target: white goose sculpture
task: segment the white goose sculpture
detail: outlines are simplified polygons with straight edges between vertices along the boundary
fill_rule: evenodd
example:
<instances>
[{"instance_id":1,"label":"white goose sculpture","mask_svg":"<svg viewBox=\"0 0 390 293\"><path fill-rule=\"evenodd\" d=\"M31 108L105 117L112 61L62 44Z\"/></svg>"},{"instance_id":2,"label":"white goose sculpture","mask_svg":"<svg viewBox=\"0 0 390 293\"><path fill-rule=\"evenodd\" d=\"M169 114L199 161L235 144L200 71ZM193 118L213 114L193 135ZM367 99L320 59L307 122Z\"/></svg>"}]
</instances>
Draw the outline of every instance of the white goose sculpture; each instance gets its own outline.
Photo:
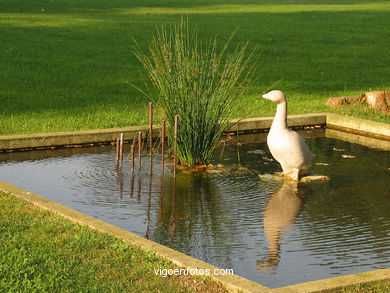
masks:
<instances>
[{"instance_id":1,"label":"white goose sculpture","mask_svg":"<svg viewBox=\"0 0 390 293\"><path fill-rule=\"evenodd\" d=\"M287 128L287 102L284 93L278 90L274 90L262 96L267 99L277 104L277 109L271 128L267 137L267 143L273 157L280 163L283 170L283 174L291 179L297 181L301 175L308 173L313 156L303 138L297 133Z\"/></svg>"}]
</instances>

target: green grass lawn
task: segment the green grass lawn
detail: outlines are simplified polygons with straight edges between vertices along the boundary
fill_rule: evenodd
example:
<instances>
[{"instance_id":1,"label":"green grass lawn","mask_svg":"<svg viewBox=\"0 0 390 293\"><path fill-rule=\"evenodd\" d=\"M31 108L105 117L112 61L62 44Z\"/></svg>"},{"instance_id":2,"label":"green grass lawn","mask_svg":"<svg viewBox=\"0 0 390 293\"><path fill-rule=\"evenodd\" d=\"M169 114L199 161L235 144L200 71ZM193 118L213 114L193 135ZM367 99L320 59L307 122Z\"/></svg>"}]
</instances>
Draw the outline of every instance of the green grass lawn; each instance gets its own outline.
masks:
<instances>
[{"instance_id":1,"label":"green grass lawn","mask_svg":"<svg viewBox=\"0 0 390 293\"><path fill-rule=\"evenodd\" d=\"M146 124L148 101L128 83L142 86L145 74L132 52L133 36L145 50L157 24L178 23L182 15L188 14L190 23L196 26L201 36L218 36L222 45L233 31L238 28L233 44L249 42L258 46L260 54L256 66L258 80L243 105L250 112L249 117L274 115L274 105L258 98L263 91L279 80L277 87L289 95L289 113L333 112L390 123L389 117L371 110L355 106L345 107L333 110L323 105L328 97L359 94L366 91L390 89L390 32L390 1L360 0L223 0L160 1L156 0L0 0L0 135L105 128ZM6 194L0 192L0 292L52 291L56 288L65 291L135 291L152 292L158 289L164 292L176 292L198 290L202 292L223 290L220 286L205 279L183 278L162 278L154 275L153 268L173 265L150 253L103 234L72 223ZM388 281L365 287L358 287L349 292L384 292L389 290ZM238 111L234 118L241 117L242 113Z\"/></svg>"},{"instance_id":2,"label":"green grass lawn","mask_svg":"<svg viewBox=\"0 0 390 293\"><path fill-rule=\"evenodd\" d=\"M381 281L365 284L358 285L342 289L332 290L330 290L326 293L385 293L390 292L390 280L384 280L386 281Z\"/></svg>"},{"instance_id":3,"label":"green grass lawn","mask_svg":"<svg viewBox=\"0 0 390 293\"><path fill-rule=\"evenodd\" d=\"M93 230L87 227L76 224L53 213L46 211L13 196L0 191L0 292L193 292L226 292L224 286L205 278L184 276L172 276L165 278L156 275L153 271L161 268L177 268L172 263L156 256L154 252L148 252L118 239Z\"/></svg>"},{"instance_id":4,"label":"green grass lawn","mask_svg":"<svg viewBox=\"0 0 390 293\"><path fill-rule=\"evenodd\" d=\"M176 276L165 278L155 275L154 269L163 268L176 268L173 264L151 253L115 238L74 223L55 214L41 209L32 204L0 191L0 292L192 292L226 292L225 288L219 284L208 279L198 277ZM342 292L346 293L359 292L390 292L390 280L356 286L342 290L335 290L331 292Z\"/></svg>"},{"instance_id":5,"label":"green grass lawn","mask_svg":"<svg viewBox=\"0 0 390 293\"><path fill-rule=\"evenodd\" d=\"M314 112L333 111L322 104L331 96L352 95L372 90L390 90L389 44L390 1L338 0L255 0L251 1L225 0L160 1L156 0L61 0L57 1L41 0L1 0L0 8L0 134L30 133L116 127L145 124L147 120L147 100L128 83L143 85L144 71L132 53L133 36L145 50L157 24L178 23L182 15L188 14L190 23L197 26L199 34L203 36L218 35L222 45L233 31L238 28L234 43L250 42L259 47L260 54L256 64L258 81L243 104L252 117L274 114L274 105L258 98L262 92L276 81L280 81L277 87L287 92L289 99L289 110L291 114ZM389 117L360 107L342 107L335 112L389 123ZM242 113L237 111L236 117L242 117Z\"/></svg>"}]
</instances>

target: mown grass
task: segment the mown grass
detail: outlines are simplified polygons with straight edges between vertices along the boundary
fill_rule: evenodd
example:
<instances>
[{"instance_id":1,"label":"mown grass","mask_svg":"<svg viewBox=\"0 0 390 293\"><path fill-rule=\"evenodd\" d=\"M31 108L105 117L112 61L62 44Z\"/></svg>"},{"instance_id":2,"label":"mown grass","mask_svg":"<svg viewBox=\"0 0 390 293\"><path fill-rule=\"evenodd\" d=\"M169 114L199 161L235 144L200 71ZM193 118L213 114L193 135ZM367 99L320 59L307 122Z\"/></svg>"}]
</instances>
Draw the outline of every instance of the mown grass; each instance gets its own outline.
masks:
<instances>
[{"instance_id":1,"label":"mown grass","mask_svg":"<svg viewBox=\"0 0 390 293\"><path fill-rule=\"evenodd\" d=\"M227 290L219 284L200 277L175 276L164 278L155 275L154 269L163 268L175 268L171 263L158 257L152 252L148 252L105 234L92 230L85 226L78 225L50 212L42 210L33 205L6 193L0 191L0 292L150 292L223 292ZM374 293L389 292L390 288L390 280L330 291L347 293L358 292L370 292Z\"/></svg>"},{"instance_id":2,"label":"mown grass","mask_svg":"<svg viewBox=\"0 0 390 293\"><path fill-rule=\"evenodd\" d=\"M196 24L200 36L217 36L223 44L237 27L238 31L232 45L242 44L248 41L259 47L260 56L256 64L258 81L249 94L250 98L243 106L251 112L250 116L274 115L274 105L257 98L264 89L281 80L277 87L286 91L289 99L289 110L291 114L329 111L389 123L389 117L361 107L344 107L334 110L323 105L329 96L353 95L372 90L388 90L390 86L390 69L388 65L390 34L384 29L390 25L389 13L390 5L388 1L284 0L277 1L263 0L248 1L230 0L159 1L93 0L63 0L59 1L37 0L2 0L0 7L0 134L29 133L102 128L147 124L147 100L128 83L133 83L142 86L144 77L142 66L131 52L133 36L145 50L156 26L165 23L178 23L182 15L188 13L190 23ZM232 118L241 117L241 113L237 110Z\"/></svg>"},{"instance_id":3,"label":"mown grass","mask_svg":"<svg viewBox=\"0 0 390 293\"><path fill-rule=\"evenodd\" d=\"M0 292L150 292L225 292L224 287L208 279L198 277L180 276L173 276L165 278L155 275L154 270L160 268L175 268L173 264L155 255L155 253L146 251L115 238L93 230L85 226L78 225L50 212L42 210L27 202L0 191Z\"/></svg>"},{"instance_id":4,"label":"mown grass","mask_svg":"<svg viewBox=\"0 0 390 293\"><path fill-rule=\"evenodd\" d=\"M327 293L385 293L390 292L390 280L383 280L385 281L380 281L369 283L352 286L346 288L334 290L328 290Z\"/></svg>"}]
</instances>

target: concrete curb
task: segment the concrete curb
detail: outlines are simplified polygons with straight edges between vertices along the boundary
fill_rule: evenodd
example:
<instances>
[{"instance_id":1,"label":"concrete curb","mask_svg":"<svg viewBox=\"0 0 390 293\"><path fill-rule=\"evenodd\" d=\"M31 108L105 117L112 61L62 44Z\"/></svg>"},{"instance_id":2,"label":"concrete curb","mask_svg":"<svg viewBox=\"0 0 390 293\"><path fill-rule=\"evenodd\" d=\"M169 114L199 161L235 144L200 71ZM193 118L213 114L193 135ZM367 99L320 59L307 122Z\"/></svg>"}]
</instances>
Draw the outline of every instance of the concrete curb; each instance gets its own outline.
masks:
<instances>
[{"instance_id":1,"label":"concrete curb","mask_svg":"<svg viewBox=\"0 0 390 293\"><path fill-rule=\"evenodd\" d=\"M355 133L350 133L330 128L326 128L325 131L325 137L331 138L361 145L372 148L374 148L386 150L390 150L390 141L382 139L375 138L367 136L359 135L353 134Z\"/></svg>"},{"instance_id":2,"label":"concrete curb","mask_svg":"<svg viewBox=\"0 0 390 293\"><path fill-rule=\"evenodd\" d=\"M325 292L331 290L340 289L346 287L350 287L358 284L375 282L376 281L382 281L390 279L390 269L380 269L366 272L337 277L304 283L292 285L271 290L274 292L298 293L311 292Z\"/></svg>"},{"instance_id":3,"label":"concrete curb","mask_svg":"<svg viewBox=\"0 0 390 293\"><path fill-rule=\"evenodd\" d=\"M44 133L21 135L0 136L0 151L3 150L38 148L62 146L66 147L70 146L79 145L109 144L115 141L122 132L127 139L136 138L139 131L144 132L148 129L146 126L135 126L133 127L117 128L80 131L64 132ZM154 131L153 135L158 136L157 127L154 127Z\"/></svg>"},{"instance_id":4,"label":"concrete curb","mask_svg":"<svg viewBox=\"0 0 390 293\"><path fill-rule=\"evenodd\" d=\"M327 114L326 124L327 128L329 128L344 131L352 130L350 132L365 136L369 136L372 137L386 140L390 140L390 124L382 123L361 119L334 114Z\"/></svg>"},{"instance_id":5,"label":"concrete curb","mask_svg":"<svg viewBox=\"0 0 390 293\"><path fill-rule=\"evenodd\" d=\"M102 144L114 144L120 133L124 133L126 142L136 138L139 131L146 133L148 126L135 126L131 127L80 131L48 133L43 133L23 135L16 135L0 136L0 152L25 151L35 149L48 149L62 147L71 147L92 146ZM288 115L288 125L292 128L299 128L317 126L353 133L362 136L376 138L390 142L390 124L376 122L329 113L313 113L315 114L292 115ZM262 117L238 120L239 119L231 120L232 126L227 132L267 132L273 122L273 117ZM153 131L153 137L159 137L159 126L154 126Z\"/></svg>"},{"instance_id":6,"label":"concrete curb","mask_svg":"<svg viewBox=\"0 0 390 293\"><path fill-rule=\"evenodd\" d=\"M233 126L227 132L241 131L258 130L263 130L267 129L268 130L271 126L274 117L259 117L261 118L237 119L231 120ZM326 125L327 113L315 113L313 114L288 115L288 126L293 128L298 127L320 125Z\"/></svg>"},{"instance_id":7,"label":"concrete curb","mask_svg":"<svg viewBox=\"0 0 390 293\"><path fill-rule=\"evenodd\" d=\"M139 131L144 132L148 131L148 126L135 126L131 127L94 130L64 132L31 134L25 135L16 135L0 136L0 151L15 150L29 150L32 148L38 149L53 148L61 146L66 147L86 145L107 144L114 143L121 133L124 133L126 142L137 137ZM237 120L231 120L233 126L227 132L258 130L266 130L270 128L273 117L268 117L264 118L256 118ZM326 114L307 114L303 115L293 115L289 116L288 121L290 127L298 127L306 125L312 126L315 125L325 125L326 121ZM159 137L159 126L154 126L153 137Z\"/></svg>"}]
</instances>

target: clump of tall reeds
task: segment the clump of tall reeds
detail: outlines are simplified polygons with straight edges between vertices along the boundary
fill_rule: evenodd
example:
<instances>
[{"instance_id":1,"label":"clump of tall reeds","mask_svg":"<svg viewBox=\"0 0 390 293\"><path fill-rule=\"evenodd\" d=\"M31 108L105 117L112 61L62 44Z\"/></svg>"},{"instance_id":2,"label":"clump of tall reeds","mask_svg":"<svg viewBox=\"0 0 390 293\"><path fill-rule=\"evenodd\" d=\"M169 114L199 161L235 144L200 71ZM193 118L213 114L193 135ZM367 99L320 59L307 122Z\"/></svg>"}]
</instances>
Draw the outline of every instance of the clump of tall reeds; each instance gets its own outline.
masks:
<instances>
[{"instance_id":1,"label":"clump of tall reeds","mask_svg":"<svg viewBox=\"0 0 390 293\"><path fill-rule=\"evenodd\" d=\"M190 166L209 163L223 132L229 128L229 119L235 111L242 95L249 86L251 82L253 72L249 63L253 60L254 51L248 52L248 43L229 49L232 36L219 50L216 37L200 41L195 29L190 32L188 23L182 22L170 27L163 26L158 29L151 41L148 54L143 53L139 46L135 48L135 54L146 70L156 91L152 98L162 111L163 119L167 119L168 127L168 137L172 142L173 136L174 115L180 115L179 132L177 144L177 152L179 161Z\"/></svg>"}]
</instances>

